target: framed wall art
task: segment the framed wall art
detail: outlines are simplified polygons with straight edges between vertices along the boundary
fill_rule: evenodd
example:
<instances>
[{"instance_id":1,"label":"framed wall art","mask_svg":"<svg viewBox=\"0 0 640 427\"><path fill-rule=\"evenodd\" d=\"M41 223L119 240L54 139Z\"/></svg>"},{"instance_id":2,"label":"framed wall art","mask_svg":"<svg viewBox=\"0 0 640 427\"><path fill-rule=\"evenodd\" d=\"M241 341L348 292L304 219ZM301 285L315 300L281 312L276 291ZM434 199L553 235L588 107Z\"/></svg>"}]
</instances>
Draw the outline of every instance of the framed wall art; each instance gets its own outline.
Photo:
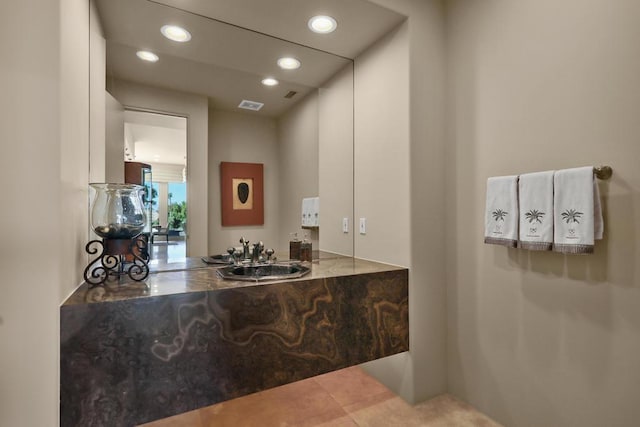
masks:
<instances>
[{"instance_id":1,"label":"framed wall art","mask_svg":"<svg viewBox=\"0 0 640 427\"><path fill-rule=\"evenodd\" d=\"M260 225L264 225L263 163L248 163L220 162L221 184L221 194L222 226Z\"/></svg>"}]
</instances>

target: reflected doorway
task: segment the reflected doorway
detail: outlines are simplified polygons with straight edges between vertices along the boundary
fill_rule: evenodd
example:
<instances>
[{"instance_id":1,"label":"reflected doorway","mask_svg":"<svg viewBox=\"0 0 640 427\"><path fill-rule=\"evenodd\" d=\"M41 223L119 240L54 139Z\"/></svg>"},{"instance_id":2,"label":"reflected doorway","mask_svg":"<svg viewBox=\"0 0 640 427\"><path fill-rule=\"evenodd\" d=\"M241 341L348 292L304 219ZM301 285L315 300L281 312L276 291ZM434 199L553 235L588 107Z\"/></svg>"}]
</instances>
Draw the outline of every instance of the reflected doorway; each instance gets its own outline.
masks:
<instances>
[{"instance_id":1,"label":"reflected doorway","mask_svg":"<svg viewBox=\"0 0 640 427\"><path fill-rule=\"evenodd\" d=\"M186 241L188 237L187 210L187 118L178 116L144 111L126 109L124 113L124 148L125 162L138 162L151 165L151 182L146 182L145 200L149 214L147 231L150 245L150 264L183 261L186 256Z\"/></svg>"}]
</instances>

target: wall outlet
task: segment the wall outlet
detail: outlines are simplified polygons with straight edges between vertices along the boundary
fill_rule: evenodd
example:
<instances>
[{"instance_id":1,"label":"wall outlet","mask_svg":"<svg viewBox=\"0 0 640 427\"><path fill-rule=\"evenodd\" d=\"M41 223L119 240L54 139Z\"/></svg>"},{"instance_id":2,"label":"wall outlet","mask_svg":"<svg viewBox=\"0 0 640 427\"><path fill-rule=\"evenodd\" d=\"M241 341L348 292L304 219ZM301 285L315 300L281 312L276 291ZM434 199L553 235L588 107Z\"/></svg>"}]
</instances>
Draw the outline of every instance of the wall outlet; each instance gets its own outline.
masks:
<instances>
[{"instance_id":1,"label":"wall outlet","mask_svg":"<svg viewBox=\"0 0 640 427\"><path fill-rule=\"evenodd\" d=\"M366 234L366 218L360 218L359 225L359 233L363 235Z\"/></svg>"},{"instance_id":2,"label":"wall outlet","mask_svg":"<svg viewBox=\"0 0 640 427\"><path fill-rule=\"evenodd\" d=\"M342 229L343 233L348 233L349 231L349 219L346 217L344 217L342 223Z\"/></svg>"}]
</instances>

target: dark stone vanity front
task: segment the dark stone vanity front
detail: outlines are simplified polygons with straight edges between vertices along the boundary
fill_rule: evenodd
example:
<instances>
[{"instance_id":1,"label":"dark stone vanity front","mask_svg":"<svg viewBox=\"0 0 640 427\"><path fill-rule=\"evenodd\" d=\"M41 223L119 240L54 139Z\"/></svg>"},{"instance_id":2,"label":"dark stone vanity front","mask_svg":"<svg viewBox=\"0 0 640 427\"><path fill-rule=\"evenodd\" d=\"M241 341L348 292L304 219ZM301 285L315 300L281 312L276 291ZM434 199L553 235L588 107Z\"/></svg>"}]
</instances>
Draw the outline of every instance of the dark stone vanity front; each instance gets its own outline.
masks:
<instances>
[{"instance_id":1,"label":"dark stone vanity front","mask_svg":"<svg viewBox=\"0 0 640 427\"><path fill-rule=\"evenodd\" d=\"M189 261L189 269L151 274L145 284L133 283L123 287L87 289L84 284L61 306L61 426L130 426L173 415L269 388L408 350L408 269L337 256L314 261L311 274L299 279L276 282L253 283L221 280L213 267L205 267L194 260Z\"/></svg>"}]
</instances>

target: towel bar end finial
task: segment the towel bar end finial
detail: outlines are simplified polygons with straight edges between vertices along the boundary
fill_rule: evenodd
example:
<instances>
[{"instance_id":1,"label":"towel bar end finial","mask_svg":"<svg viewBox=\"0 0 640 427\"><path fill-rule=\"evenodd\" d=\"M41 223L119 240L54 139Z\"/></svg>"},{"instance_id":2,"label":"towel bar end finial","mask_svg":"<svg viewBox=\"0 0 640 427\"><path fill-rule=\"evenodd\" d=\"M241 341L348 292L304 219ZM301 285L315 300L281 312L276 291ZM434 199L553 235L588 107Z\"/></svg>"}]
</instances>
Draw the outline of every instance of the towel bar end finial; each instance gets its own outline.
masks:
<instances>
[{"instance_id":1,"label":"towel bar end finial","mask_svg":"<svg viewBox=\"0 0 640 427\"><path fill-rule=\"evenodd\" d=\"M595 167L594 169L594 173L596 177L602 180L606 180L612 177L612 168L609 166L601 166L599 167Z\"/></svg>"}]
</instances>

